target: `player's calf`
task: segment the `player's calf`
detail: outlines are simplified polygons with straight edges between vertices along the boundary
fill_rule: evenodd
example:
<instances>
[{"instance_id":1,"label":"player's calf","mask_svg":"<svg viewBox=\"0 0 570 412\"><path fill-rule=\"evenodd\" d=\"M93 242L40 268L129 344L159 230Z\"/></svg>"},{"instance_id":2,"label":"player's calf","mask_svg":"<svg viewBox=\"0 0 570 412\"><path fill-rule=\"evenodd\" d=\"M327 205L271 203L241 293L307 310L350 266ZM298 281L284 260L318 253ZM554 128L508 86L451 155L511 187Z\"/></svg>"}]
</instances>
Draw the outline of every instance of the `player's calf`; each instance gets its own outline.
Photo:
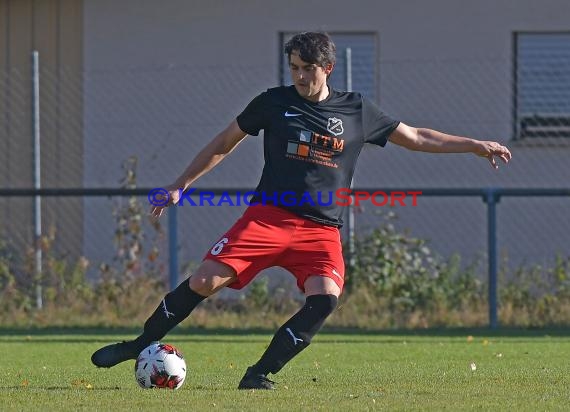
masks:
<instances>
[{"instance_id":1,"label":"player's calf","mask_svg":"<svg viewBox=\"0 0 570 412\"><path fill-rule=\"evenodd\" d=\"M143 333L133 341L124 342L108 345L94 352L91 358L93 364L99 367L104 367L108 368L127 360L132 359L136 359L141 350L148 346L151 342L158 341L164 337L167 333L179 323L183 321L198 304L204 300L205 296L200 295L192 290L189 286L188 278L176 288L167 294L152 314L145 323Z\"/></svg>"},{"instance_id":2,"label":"player's calf","mask_svg":"<svg viewBox=\"0 0 570 412\"><path fill-rule=\"evenodd\" d=\"M283 366L310 344L312 339L320 329L326 319L332 312L337 304L338 298L334 295L314 295L307 297L305 305L277 331L269 346L258 362L247 370L244 380L249 373L260 375L265 377L268 373L276 373L281 370Z\"/></svg>"}]
</instances>

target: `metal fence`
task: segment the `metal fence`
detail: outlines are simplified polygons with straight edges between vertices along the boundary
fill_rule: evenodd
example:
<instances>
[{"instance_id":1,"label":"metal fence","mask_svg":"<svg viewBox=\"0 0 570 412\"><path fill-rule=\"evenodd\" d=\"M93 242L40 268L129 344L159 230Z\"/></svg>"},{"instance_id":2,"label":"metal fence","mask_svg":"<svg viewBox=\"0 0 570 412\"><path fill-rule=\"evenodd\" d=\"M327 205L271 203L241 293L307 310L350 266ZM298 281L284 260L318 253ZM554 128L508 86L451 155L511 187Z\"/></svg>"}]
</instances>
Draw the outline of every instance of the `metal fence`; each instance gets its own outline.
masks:
<instances>
[{"instance_id":1,"label":"metal fence","mask_svg":"<svg viewBox=\"0 0 570 412\"><path fill-rule=\"evenodd\" d=\"M495 328L499 327L497 313L498 308L497 279L500 244L498 234L501 223L497 213L501 200L513 198L534 198L538 199L565 198L570 197L570 189L504 189L500 188L464 189L435 188L416 190L397 188L355 188L353 192L373 193L381 190L387 193L415 191L418 197L430 197L439 199L460 198L477 198L486 205L486 222L478 221L476 226L486 226L486 246L484 254L487 260L488 286L489 326ZM84 198L139 197L146 198L155 188L122 189L112 188L101 188L53 189L45 188L43 189L0 189L0 197L15 198L25 197L44 198L54 197L59 198L80 197ZM181 243L180 238L181 229L179 214L188 211L189 205L185 209L178 207L168 208L167 219L167 234L165 245L169 288L173 289L178 284L181 273L180 256ZM348 245L348 257L358 252L351 247L351 237L355 235L355 225L357 221L354 205L347 208L346 224L344 228L345 240ZM246 193L252 188L220 188L208 191L217 196L224 194L234 196ZM246 205L242 205L236 212L228 213L229 206L215 214L224 216L231 215L229 219L235 219ZM194 229L190 238L185 241L194 242L204 234L201 230ZM208 208L203 206L194 209L185 216L195 220L194 211ZM213 228L220 236L229 226L224 228L220 226ZM216 238L210 237L207 244L213 244ZM202 253L208 250L204 247L199 251ZM41 255L36 262L41 265ZM60 235L65 237L65 232Z\"/></svg>"},{"instance_id":2,"label":"metal fence","mask_svg":"<svg viewBox=\"0 0 570 412\"><path fill-rule=\"evenodd\" d=\"M115 189L127 179L146 187L172 182L196 152L240 112L255 95L266 88L276 86L286 76L277 63L210 65L199 62L128 66L128 62L102 67L95 65L79 70L42 64L35 55L34 65L11 65L0 70L0 208L0 232L19 249L33 244L39 229L56 231L57 247L62 254L81 255L96 263L112 259L114 229L113 202L126 203L125 196L135 196L144 204L149 189ZM529 117L527 101L538 107L551 100L556 85L563 84L569 72L567 64L537 69L527 62L567 61L567 49L533 48L523 62L510 55L441 60L435 57L383 60L380 55L369 61L365 38L358 48L339 50L339 65L331 80L339 88L354 88L377 101L388 114L413 126L431 127L452 133L502 141L511 147L514 157L510 165L496 173L481 160L469 155L434 156L394 150L393 144L381 149L367 147L360 157L354 180L354 187L414 188L423 192L419 207L395 208L398 228L430 241L432 248L446 257L458 252L464 260L489 259L490 325L496 325L496 293L493 289L497 262L507 258L511 265L537 264L546 265L558 254L568 256L570 225L567 190L570 173L568 128L566 116ZM169 214L169 234L165 266L169 268L171 286L186 262L197 261L245 208L241 207L174 209ZM256 186L263 164L263 146L257 136L243 141L228 160L199 180L200 187L218 192ZM378 209L369 205L354 209L344 229L345 240L365 233L379 223ZM570 113L567 93L558 93L555 101L560 113ZM557 131L553 140L523 134L545 129ZM41 155L36 141L41 129ZM339 42L350 46L350 35ZM42 222L36 219L41 210Z\"/></svg>"}]
</instances>

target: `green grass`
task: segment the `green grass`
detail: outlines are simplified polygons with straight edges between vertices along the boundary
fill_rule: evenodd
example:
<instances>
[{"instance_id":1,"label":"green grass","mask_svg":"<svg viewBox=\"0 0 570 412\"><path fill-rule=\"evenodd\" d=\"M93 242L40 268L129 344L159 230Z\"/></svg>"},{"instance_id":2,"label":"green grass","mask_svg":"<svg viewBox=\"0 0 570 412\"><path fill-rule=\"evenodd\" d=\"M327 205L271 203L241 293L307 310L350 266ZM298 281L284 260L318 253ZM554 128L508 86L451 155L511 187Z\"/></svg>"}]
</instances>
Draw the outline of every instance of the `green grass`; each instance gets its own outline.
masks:
<instances>
[{"instance_id":1,"label":"green grass","mask_svg":"<svg viewBox=\"0 0 570 412\"><path fill-rule=\"evenodd\" d=\"M132 330L113 332L83 330L0 330L0 410L243 410L267 411L334 410L488 410L567 410L570 405L570 330L492 332L487 330L360 333L324 333L319 335L312 345L273 378L279 383L277 391L238 391L236 387L247 366L256 360L270 340L270 333L241 334L229 331L177 331L164 340L179 347L185 354L189 371L184 387L176 391L139 389L135 381L131 362L106 370L93 367L89 359L91 353L103 344L135 336ZM473 362L477 370L470 369Z\"/></svg>"}]
</instances>

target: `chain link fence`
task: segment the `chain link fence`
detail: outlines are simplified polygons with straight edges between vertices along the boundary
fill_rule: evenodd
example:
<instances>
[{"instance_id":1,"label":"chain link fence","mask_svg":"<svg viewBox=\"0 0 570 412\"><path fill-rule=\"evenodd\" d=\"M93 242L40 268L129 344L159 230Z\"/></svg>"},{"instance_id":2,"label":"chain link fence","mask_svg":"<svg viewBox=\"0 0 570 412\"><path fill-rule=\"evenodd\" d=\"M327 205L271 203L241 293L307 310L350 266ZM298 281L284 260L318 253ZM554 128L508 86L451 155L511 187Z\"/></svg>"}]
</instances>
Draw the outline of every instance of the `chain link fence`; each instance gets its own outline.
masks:
<instances>
[{"instance_id":1,"label":"chain link fence","mask_svg":"<svg viewBox=\"0 0 570 412\"><path fill-rule=\"evenodd\" d=\"M192 66L173 64L129 68L117 67L77 72L40 65L41 185L48 188L123 187L127 181L140 187L160 187L173 181L202 147L230 122L258 92L278 84L278 66ZM566 130L570 102L561 91L557 116L528 117L528 103L520 104L521 99L541 99L543 94L521 93L517 79L528 78L535 68L521 67L515 73L511 56L498 56L492 60L470 59L450 61L411 59L380 61L370 95L375 97L386 112L406 123L484 139L498 139L512 146L514 157L512 164L495 172L482 160L469 155L431 155L408 152L389 144L383 149L371 147L363 152L355 174L354 187L401 188L460 188L479 187L568 188L570 168ZM388 210L395 213L397 228L429 241L429 247L444 257L459 253L463 262L486 261L486 207L481 198L420 197L417 206L374 207L369 202L356 210L355 233L360 237L379 224ZM515 198L502 198L498 206L497 235L501 261L513 265L550 265L558 254L567 257L570 222L567 217L570 204L567 198ZM95 269L116 259L117 208L128 207L128 198L47 197L42 200L43 233L53 238L53 250L62 255L85 257ZM2 188L33 187L33 160L30 68L14 67L0 74L0 130L3 149L0 153ZM178 214L180 271L198 261L240 215L245 207L181 207ZM227 160L197 183L197 188L255 188L263 166L262 137L248 137ZM32 198L2 196L0 202L2 216L1 237L21 251L34 245L34 211ZM556 128L555 142L534 144L528 132L539 127ZM533 78L537 85L547 84L540 76L568 76L569 70L566 59L554 69L550 67ZM167 237L158 237L160 267L167 267ZM139 196L136 200L145 211L149 209L148 199ZM343 79L332 79L336 87L344 88ZM359 65L352 72L366 71Z\"/></svg>"}]
</instances>

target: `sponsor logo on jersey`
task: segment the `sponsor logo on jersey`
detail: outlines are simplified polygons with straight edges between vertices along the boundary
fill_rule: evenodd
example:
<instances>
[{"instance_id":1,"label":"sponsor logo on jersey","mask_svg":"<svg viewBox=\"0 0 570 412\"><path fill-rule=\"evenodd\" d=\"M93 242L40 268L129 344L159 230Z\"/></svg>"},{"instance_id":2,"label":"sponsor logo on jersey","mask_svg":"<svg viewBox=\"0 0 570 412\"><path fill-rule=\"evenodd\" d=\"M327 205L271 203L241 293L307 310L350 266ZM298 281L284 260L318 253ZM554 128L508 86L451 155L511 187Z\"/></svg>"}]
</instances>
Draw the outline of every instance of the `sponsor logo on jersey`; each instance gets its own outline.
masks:
<instances>
[{"instance_id":1,"label":"sponsor logo on jersey","mask_svg":"<svg viewBox=\"0 0 570 412\"><path fill-rule=\"evenodd\" d=\"M302 116L302 114L300 113L291 113L288 111L286 111L284 115L286 117L293 117Z\"/></svg>"},{"instance_id":2,"label":"sponsor logo on jersey","mask_svg":"<svg viewBox=\"0 0 570 412\"><path fill-rule=\"evenodd\" d=\"M310 142L312 137L312 132L304 130L302 130L301 132L300 130L300 135L299 140L302 142Z\"/></svg>"},{"instance_id":3,"label":"sponsor logo on jersey","mask_svg":"<svg viewBox=\"0 0 570 412\"><path fill-rule=\"evenodd\" d=\"M301 130L298 135L297 139L288 141L286 157L330 167L336 168L339 167L333 157L343 152L345 143L344 139L325 135L306 130Z\"/></svg>"}]
</instances>

